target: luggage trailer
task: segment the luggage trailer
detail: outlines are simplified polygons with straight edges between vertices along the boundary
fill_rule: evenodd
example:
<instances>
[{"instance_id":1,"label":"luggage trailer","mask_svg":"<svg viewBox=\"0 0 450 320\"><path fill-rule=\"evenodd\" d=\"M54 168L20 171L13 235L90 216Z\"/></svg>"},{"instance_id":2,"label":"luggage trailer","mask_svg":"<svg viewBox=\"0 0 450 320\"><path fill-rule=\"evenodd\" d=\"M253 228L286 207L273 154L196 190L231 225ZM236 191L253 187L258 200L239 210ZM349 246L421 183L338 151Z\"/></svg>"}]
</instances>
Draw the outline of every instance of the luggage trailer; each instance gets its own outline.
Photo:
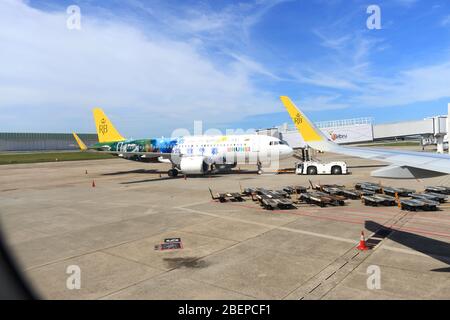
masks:
<instances>
[{"instance_id":1,"label":"luggage trailer","mask_svg":"<svg viewBox=\"0 0 450 320\"><path fill-rule=\"evenodd\" d=\"M209 190L209 191L213 200L219 200L219 202L223 203L228 201L237 202L241 202L245 201L245 200L240 193L217 193L214 195L210 187Z\"/></svg>"},{"instance_id":2,"label":"luggage trailer","mask_svg":"<svg viewBox=\"0 0 450 320\"><path fill-rule=\"evenodd\" d=\"M331 199L328 197L323 197L312 192L307 192L299 195L299 200L306 203L310 204L314 204L320 206L320 207L324 207L329 204L331 205Z\"/></svg>"},{"instance_id":3,"label":"luggage trailer","mask_svg":"<svg viewBox=\"0 0 450 320\"><path fill-rule=\"evenodd\" d=\"M292 200L284 197L280 194L276 194L276 193L271 192L267 194L265 193L256 194L252 194L252 200L254 201L258 201L263 208L268 210L283 209L291 209L295 208L295 207Z\"/></svg>"},{"instance_id":4,"label":"luggage trailer","mask_svg":"<svg viewBox=\"0 0 450 320\"><path fill-rule=\"evenodd\" d=\"M375 193L372 191L365 190L347 189L342 189L342 191L341 195L347 198L348 199L356 200L361 198L363 196L373 196Z\"/></svg>"},{"instance_id":5,"label":"luggage trailer","mask_svg":"<svg viewBox=\"0 0 450 320\"><path fill-rule=\"evenodd\" d=\"M375 194L370 196L368 195L363 195L361 198L364 205L369 206L392 206L396 205L396 199L393 197L387 195L379 194Z\"/></svg>"},{"instance_id":6,"label":"luggage trailer","mask_svg":"<svg viewBox=\"0 0 450 320\"><path fill-rule=\"evenodd\" d=\"M450 187L440 186L427 186L425 189L426 192L430 192L442 194L446 195L450 195Z\"/></svg>"},{"instance_id":7,"label":"luggage trailer","mask_svg":"<svg viewBox=\"0 0 450 320\"><path fill-rule=\"evenodd\" d=\"M395 196L395 194L396 194L401 197L408 197L412 194L416 192L416 190L403 188L389 187L384 187L382 191L383 191L383 193L391 196Z\"/></svg>"},{"instance_id":8,"label":"luggage trailer","mask_svg":"<svg viewBox=\"0 0 450 320\"><path fill-rule=\"evenodd\" d=\"M367 191L371 191L372 192L381 194L382 192L383 191L381 186L373 184L367 185L369 184L365 184L361 186L361 190ZM357 188L356 186L355 184L355 188Z\"/></svg>"},{"instance_id":9,"label":"luggage trailer","mask_svg":"<svg viewBox=\"0 0 450 320\"><path fill-rule=\"evenodd\" d=\"M334 195L330 195L323 192L317 191L312 191L314 192L309 192L300 194L299 200L303 202L305 202L309 204L313 204L317 205L321 207L325 207L326 205L339 206L344 206L346 198L342 196Z\"/></svg>"},{"instance_id":10,"label":"luggage trailer","mask_svg":"<svg viewBox=\"0 0 450 320\"><path fill-rule=\"evenodd\" d=\"M401 200L401 208L402 210L413 211L423 210L424 211L437 211L438 209L439 202L423 199L409 199L407 200Z\"/></svg>"},{"instance_id":11,"label":"luggage trailer","mask_svg":"<svg viewBox=\"0 0 450 320\"><path fill-rule=\"evenodd\" d=\"M423 200L427 200L443 203L447 200L447 196L442 194L432 193L414 193L410 196L414 199Z\"/></svg>"}]
</instances>

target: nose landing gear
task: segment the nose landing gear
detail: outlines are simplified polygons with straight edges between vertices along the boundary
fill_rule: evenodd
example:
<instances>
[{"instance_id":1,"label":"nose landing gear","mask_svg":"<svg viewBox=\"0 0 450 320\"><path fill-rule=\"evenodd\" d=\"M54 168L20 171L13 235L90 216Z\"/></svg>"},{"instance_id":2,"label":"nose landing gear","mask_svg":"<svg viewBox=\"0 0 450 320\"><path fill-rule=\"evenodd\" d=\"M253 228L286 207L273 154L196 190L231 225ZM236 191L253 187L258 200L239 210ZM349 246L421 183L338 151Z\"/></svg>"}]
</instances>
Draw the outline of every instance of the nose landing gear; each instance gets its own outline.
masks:
<instances>
[{"instance_id":1,"label":"nose landing gear","mask_svg":"<svg viewBox=\"0 0 450 320\"><path fill-rule=\"evenodd\" d=\"M262 168L262 164L259 160L257 163L257 168L258 172L257 170L258 175L261 175L263 172Z\"/></svg>"}]
</instances>

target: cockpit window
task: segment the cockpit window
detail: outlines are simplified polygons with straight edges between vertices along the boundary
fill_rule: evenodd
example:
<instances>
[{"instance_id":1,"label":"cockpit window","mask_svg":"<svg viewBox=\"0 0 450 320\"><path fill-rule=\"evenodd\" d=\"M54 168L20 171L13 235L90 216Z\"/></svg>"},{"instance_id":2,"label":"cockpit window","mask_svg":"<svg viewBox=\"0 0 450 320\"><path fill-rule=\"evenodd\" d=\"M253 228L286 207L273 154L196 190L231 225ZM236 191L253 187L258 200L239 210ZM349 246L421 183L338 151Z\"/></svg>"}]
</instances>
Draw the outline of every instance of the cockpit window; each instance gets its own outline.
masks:
<instances>
[{"instance_id":1,"label":"cockpit window","mask_svg":"<svg viewBox=\"0 0 450 320\"><path fill-rule=\"evenodd\" d=\"M270 145L277 145L280 143L277 141L272 141L271 140Z\"/></svg>"}]
</instances>

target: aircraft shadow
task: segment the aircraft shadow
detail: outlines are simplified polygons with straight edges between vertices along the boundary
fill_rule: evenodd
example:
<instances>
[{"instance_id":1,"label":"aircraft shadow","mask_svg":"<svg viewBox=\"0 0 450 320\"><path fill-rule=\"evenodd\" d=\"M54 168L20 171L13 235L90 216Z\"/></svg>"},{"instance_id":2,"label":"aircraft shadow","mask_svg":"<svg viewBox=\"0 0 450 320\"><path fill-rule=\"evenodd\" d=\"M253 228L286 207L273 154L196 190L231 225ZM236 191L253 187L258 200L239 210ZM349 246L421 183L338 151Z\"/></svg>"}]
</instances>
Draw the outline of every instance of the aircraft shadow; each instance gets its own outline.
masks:
<instances>
[{"instance_id":1,"label":"aircraft shadow","mask_svg":"<svg viewBox=\"0 0 450 320\"><path fill-rule=\"evenodd\" d=\"M114 176L118 175L135 174L167 174L167 169L166 171L162 170L150 169L138 169L136 170L122 171L107 173L101 174L104 176Z\"/></svg>"},{"instance_id":2,"label":"aircraft shadow","mask_svg":"<svg viewBox=\"0 0 450 320\"><path fill-rule=\"evenodd\" d=\"M373 168L382 167L386 167L389 165L387 164L379 164L377 165L356 165L348 166L348 168Z\"/></svg>"},{"instance_id":3,"label":"aircraft shadow","mask_svg":"<svg viewBox=\"0 0 450 320\"><path fill-rule=\"evenodd\" d=\"M151 182L156 182L161 181L178 179L179 180L183 180L185 176L182 175L175 177L169 177L167 176L158 178L150 179L139 180L135 181L121 182L120 184L126 185L131 184L135 184ZM217 175L210 175L212 176L206 175L201 175L195 176L191 175L186 177L187 180L192 179L197 179L201 178L203 179L214 178L218 178L222 176Z\"/></svg>"},{"instance_id":4,"label":"aircraft shadow","mask_svg":"<svg viewBox=\"0 0 450 320\"><path fill-rule=\"evenodd\" d=\"M103 173L102 176L114 176L132 174L158 174L167 175L167 170L147 169L135 169L137 170L120 171L107 173ZM231 175L235 174L244 175L254 175L258 174L256 170L243 170L237 171L239 170L235 170L231 171L223 171L223 172L200 175L199 176L205 177L214 176ZM188 177L197 177L195 176L191 176L191 175ZM183 177L182 173L180 176Z\"/></svg>"},{"instance_id":5,"label":"aircraft shadow","mask_svg":"<svg viewBox=\"0 0 450 320\"><path fill-rule=\"evenodd\" d=\"M450 272L450 244L446 242L429 238L419 235L404 231L392 229L379 224L373 221L365 221L365 227L366 229L375 233L382 238L388 237L389 239L414 250L422 253L449 265L449 267L430 270L436 272Z\"/></svg>"}]
</instances>

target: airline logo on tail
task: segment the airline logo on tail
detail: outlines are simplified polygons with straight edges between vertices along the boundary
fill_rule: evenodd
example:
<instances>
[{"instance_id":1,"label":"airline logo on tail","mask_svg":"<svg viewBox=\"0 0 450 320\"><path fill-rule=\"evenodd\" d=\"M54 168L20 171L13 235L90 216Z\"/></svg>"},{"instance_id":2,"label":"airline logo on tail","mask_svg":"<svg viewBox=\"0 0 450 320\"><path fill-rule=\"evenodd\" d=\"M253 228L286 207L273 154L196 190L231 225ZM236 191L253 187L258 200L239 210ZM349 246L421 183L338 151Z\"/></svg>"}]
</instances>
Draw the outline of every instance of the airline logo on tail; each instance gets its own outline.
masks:
<instances>
[{"instance_id":1,"label":"airline logo on tail","mask_svg":"<svg viewBox=\"0 0 450 320\"><path fill-rule=\"evenodd\" d=\"M313 123L309 121L307 117L303 114L287 96L281 96L280 98L287 110L296 127L299 131L306 143L307 142L322 141L324 140L322 135L314 125Z\"/></svg>"},{"instance_id":2,"label":"airline logo on tail","mask_svg":"<svg viewBox=\"0 0 450 320\"><path fill-rule=\"evenodd\" d=\"M296 117L295 115L294 123L297 125L301 124L303 120L300 114L301 113L297 113Z\"/></svg>"},{"instance_id":3,"label":"airline logo on tail","mask_svg":"<svg viewBox=\"0 0 450 320\"><path fill-rule=\"evenodd\" d=\"M98 108L93 109L94 120L96 125L97 131L98 139L100 143L107 142L113 142L122 141L126 140L116 129L108 118L105 114L102 109Z\"/></svg>"},{"instance_id":4,"label":"airline logo on tail","mask_svg":"<svg viewBox=\"0 0 450 320\"><path fill-rule=\"evenodd\" d=\"M108 131L108 127L106 123L106 121L103 117L101 120L101 122L99 126L99 132L101 132L104 136Z\"/></svg>"}]
</instances>

